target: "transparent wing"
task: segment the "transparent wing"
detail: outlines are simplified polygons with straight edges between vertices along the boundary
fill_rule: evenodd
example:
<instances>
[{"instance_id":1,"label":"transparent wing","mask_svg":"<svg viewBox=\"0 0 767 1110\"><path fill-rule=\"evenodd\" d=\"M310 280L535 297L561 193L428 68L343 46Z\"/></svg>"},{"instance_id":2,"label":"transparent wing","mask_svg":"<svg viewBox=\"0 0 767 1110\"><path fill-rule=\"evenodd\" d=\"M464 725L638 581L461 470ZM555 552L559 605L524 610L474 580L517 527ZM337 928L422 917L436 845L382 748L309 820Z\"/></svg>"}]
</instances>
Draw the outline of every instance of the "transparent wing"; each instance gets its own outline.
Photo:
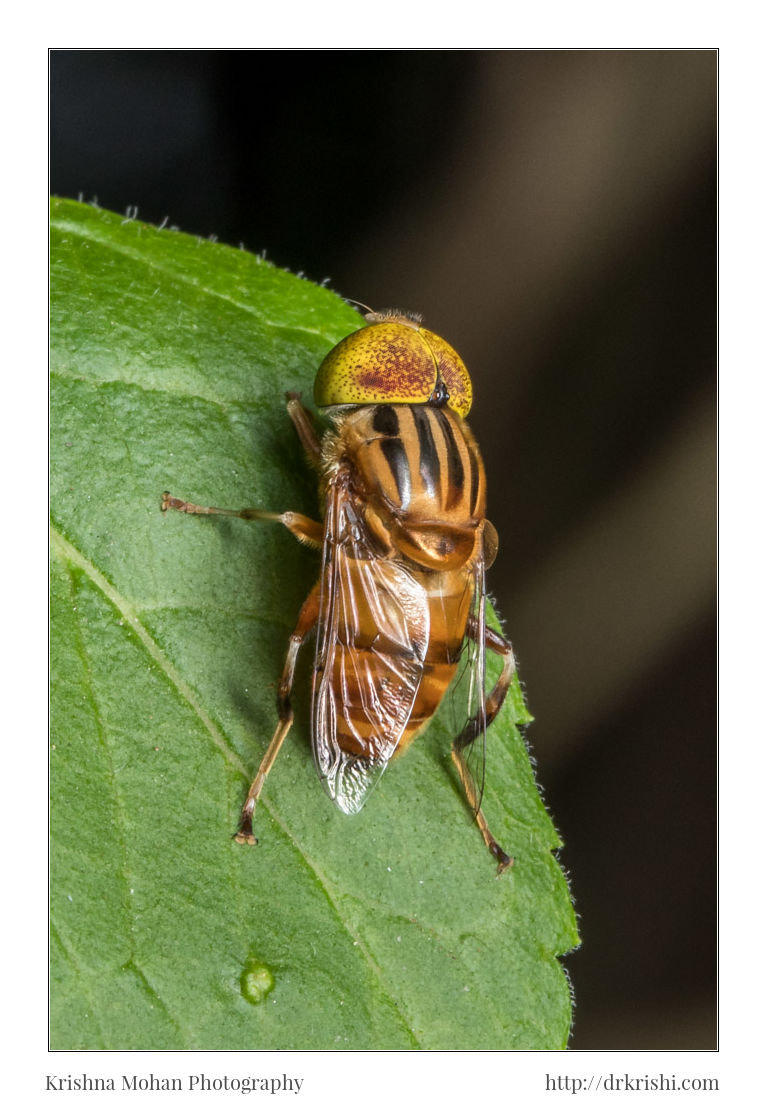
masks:
<instances>
[{"instance_id":1,"label":"transparent wing","mask_svg":"<svg viewBox=\"0 0 767 1110\"><path fill-rule=\"evenodd\" d=\"M316 766L330 796L345 813L357 812L390 759L410 717L420 683L429 639L429 607L424 590L403 566L377 556L363 521L348 491L348 477L342 470L328 490L312 705L312 745Z\"/></svg>"},{"instance_id":2,"label":"transparent wing","mask_svg":"<svg viewBox=\"0 0 767 1110\"><path fill-rule=\"evenodd\" d=\"M486 650L485 646L486 614L485 560L480 555L469 583L473 593L458 676L451 689L451 697L454 707L454 719L464 722L457 733L474 789L474 798L470 800L475 814L480 807L485 783L486 733Z\"/></svg>"}]
</instances>

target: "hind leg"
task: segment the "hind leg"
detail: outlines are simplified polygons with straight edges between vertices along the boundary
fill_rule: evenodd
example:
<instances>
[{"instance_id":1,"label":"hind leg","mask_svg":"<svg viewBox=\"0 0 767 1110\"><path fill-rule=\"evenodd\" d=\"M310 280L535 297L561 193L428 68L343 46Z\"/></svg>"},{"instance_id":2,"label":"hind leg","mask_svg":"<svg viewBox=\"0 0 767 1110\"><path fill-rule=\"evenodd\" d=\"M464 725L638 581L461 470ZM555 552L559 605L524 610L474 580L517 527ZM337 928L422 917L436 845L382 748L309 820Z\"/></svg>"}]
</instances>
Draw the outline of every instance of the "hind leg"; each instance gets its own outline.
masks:
<instances>
[{"instance_id":1,"label":"hind leg","mask_svg":"<svg viewBox=\"0 0 767 1110\"><path fill-rule=\"evenodd\" d=\"M483 711L470 720L452 744L452 758L458 770L466 796L486 845L498 863L498 875L513 864L513 860L500 846L492 834L480 806L477 789L466 760L465 750L476 738L480 729L489 726L499 712L508 691L516 668L512 646L506 639L491 629L484 628L484 646L504 658L503 669L494 687L486 697Z\"/></svg>"}]
</instances>

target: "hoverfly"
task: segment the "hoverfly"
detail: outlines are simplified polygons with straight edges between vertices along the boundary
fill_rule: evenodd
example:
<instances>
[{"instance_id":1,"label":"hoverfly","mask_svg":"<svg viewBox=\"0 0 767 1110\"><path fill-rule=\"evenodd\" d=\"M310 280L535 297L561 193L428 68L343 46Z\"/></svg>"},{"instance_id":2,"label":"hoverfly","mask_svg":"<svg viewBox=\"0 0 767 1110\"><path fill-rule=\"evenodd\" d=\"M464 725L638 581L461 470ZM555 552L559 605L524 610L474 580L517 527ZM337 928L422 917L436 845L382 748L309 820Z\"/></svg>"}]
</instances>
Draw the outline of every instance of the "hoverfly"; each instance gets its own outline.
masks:
<instances>
[{"instance_id":1,"label":"hoverfly","mask_svg":"<svg viewBox=\"0 0 767 1110\"><path fill-rule=\"evenodd\" d=\"M471 406L472 388L468 371L457 353L415 316L390 312L366 314L367 324L341 341L323 360L315 380L314 399L328 414L333 426L320 440L298 394L287 393L287 409L309 461L318 470L324 523L293 512L274 513L255 509L231 510L199 506L164 493L162 509L281 522L301 541L322 551L321 575L304 603L290 641L278 689L278 724L243 805L236 841L254 845L253 813L264 783L292 723L291 694L297 655L306 637L316 628L311 730L313 757L328 794L344 813L357 813L390 759L402 753L433 716L460 664L466 663L468 693L465 723L452 743L452 754L469 806L501 873L513 862L492 835L480 807L484 781L485 730L500 709L516 669L511 644L485 624L485 570L497 553L497 532L485 517L486 485L484 466L475 440L464 420ZM491 692L485 694L485 656L488 649L502 657L503 669Z\"/></svg>"}]
</instances>

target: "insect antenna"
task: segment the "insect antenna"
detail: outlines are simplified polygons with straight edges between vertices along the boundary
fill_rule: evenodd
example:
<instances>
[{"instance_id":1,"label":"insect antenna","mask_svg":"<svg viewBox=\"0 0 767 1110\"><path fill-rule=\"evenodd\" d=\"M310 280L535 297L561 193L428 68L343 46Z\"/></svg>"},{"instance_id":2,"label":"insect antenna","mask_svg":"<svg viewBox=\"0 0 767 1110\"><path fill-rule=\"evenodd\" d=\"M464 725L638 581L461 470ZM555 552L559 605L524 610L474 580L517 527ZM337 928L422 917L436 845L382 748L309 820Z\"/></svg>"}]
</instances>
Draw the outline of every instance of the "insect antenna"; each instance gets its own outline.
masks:
<instances>
[{"instance_id":1,"label":"insect antenna","mask_svg":"<svg viewBox=\"0 0 767 1110\"><path fill-rule=\"evenodd\" d=\"M368 323L377 323L391 321L405 324L416 329L422 324L423 319L422 314L393 308L382 310L374 310L364 303L352 298L345 298L346 302L356 305L365 310L364 317Z\"/></svg>"},{"instance_id":2,"label":"insect antenna","mask_svg":"<svg viewBox=\"0 0 767 1110\"><path fill-rule=\"evenodd\" d=\"M365 310L366 319L369 316L375 317L379 315L378 313L363 302L350 297L344 298L348 303L353 304Z\"/></svg>"}]
</instances>

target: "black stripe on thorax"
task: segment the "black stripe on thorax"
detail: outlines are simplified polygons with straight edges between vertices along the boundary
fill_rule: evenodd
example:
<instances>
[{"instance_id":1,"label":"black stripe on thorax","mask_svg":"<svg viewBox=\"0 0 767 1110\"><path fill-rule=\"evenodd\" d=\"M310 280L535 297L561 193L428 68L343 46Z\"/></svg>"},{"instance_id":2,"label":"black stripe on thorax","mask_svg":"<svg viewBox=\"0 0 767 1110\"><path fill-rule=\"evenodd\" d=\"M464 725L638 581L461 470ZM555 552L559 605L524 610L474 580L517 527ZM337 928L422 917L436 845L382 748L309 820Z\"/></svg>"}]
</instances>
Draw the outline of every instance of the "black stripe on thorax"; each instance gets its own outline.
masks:
<instances>
[{"instance_id":1,"label":"black stripe on thorax","mask_svg":"<svg viewBox=\"0 0 767 1110\"><path fill-rule=\"evenodd\" d=\"M435 497L440 485L440 477L441 469L437 450L432 431L429 410L418 406L413 406L412 412L419 445L419 472L425 488L430 497Z\"/></svg>"},{"instance_id":2,"label":"black stripe on thorax","mask_svg":"<svg viewBox=\"0 0 767 1110\"><path fill-rule=\"evenodd\" d=\"M372 429L382 437L379 442L380 450L388 465L396 485L400 504L403 509L408 507L411 499L412 489L411 473L406 451L400 436L401 427L399 415L392 405L377 405L372 418Z\"/></svg>"},{"instance_id":3,"label":"black stripe on thorax","mask_svg":"<svg viewBox=\"0 0 767 1110\"><path fill-rule=\"evenodd\" d=\"M479 468L477 459L474 451L469 446L468 450L470 467L470 509L472 514L476 513L479 488Z\"/></svg>"},{"instance_id":4,"label":"black stripe on thorax","mask_svg":"<svg viewBox=\"0 0 767 1110\"><path fill-rule=\"evenodd\" d=\"M380 447L393 475L397 488L400 504L403 509L407 508L411 499L411 481L410 470L406 452L401 439L385 439L380 442Z\"/></svg>"},{"instance_id":5,"label":"black stripe on thorax","mask_svg":"<svg viewBox=\"0 0 767 1110\"><path fill-rule=\"evenodd\" d=\"M445 442L448 470L448 489L445 505L449 507L459 500L463 492L464 478L464 468L460 453L450 421L441 409L435 408L433 412L442 432Z\"/></svg>"},{"instance_id":6,"label":"black stripe on thorax","mask_svg":"<svg viewBox=\"0 0 767 1110\"><path fill-rule=\"evenodd\" d=\"M390 405L377 405L373 414L372 423L373 430L384 436L398 437L400 433L400 424L399 417L395 409Z\"/></svg>"}]
</instances>

